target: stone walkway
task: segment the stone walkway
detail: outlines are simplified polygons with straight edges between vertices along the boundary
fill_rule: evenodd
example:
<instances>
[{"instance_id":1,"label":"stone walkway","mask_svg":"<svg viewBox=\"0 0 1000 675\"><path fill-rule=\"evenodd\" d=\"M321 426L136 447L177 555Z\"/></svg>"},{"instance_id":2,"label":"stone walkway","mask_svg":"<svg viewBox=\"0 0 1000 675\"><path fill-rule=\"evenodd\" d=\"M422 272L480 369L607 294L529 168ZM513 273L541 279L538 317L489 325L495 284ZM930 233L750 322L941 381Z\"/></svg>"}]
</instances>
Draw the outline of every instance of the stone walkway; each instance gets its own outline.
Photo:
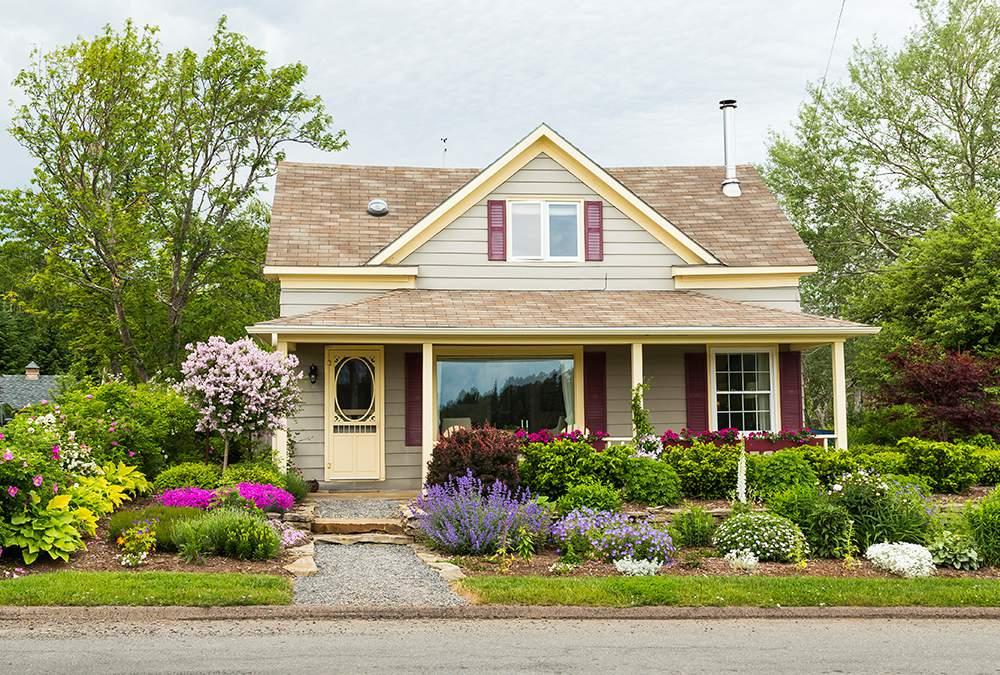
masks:
<instances>
[{"instance_id":1,"label":"stone walkway","mask_svg":"<svg viewBox=\"0 0 1000 675\"><path fill-rule=\"evenodd\" d=\"M337 545L317 542L315 546L315 561L318 568L318 574L295 579L295 603L300 604L316 604L361 607L444 607L464 604L465 600L454 592L438 571L425 564L411 546L376 544Z\"/></svg>"}]
</instances>

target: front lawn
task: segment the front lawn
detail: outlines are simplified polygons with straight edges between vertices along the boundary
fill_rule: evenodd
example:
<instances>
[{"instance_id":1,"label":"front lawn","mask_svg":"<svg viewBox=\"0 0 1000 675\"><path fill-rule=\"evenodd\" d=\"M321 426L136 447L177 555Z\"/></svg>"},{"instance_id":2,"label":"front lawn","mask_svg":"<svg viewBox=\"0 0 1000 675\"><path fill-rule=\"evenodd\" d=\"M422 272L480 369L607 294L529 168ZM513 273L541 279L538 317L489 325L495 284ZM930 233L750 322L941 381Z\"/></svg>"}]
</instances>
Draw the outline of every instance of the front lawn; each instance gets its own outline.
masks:
<instances>
[{"instance_id":1,"label":"front lawn","mask_svg":"<svg viewBox=\"0 0 1000 675\"><path fill-rule=\"evenodd\" d=\"M21 606L54 605L93 606L104 605L143 606L205 606L286 605L291 603L292 594L290 581L284 577L260 574L168 572L95 572L66 571L42 574L34 574L14 579L0 581L0 605L17 605Z\"/></svg>"},{"instance_id":2,"label":"front lawn","mask_svg":"<svg viewBox=\"0 0 1000 675\"><path fill-rule=\"evenodd\" d=\"M977 607L1000 606L1000 581L966 578L881 579L865 578L722 576L588 577L555 578L551 577L512 577L484 576L466 578L461 582L462 588L483 604L600 606L611 607L657 606L741 606L764 607L787 606L849 606L888 607L892 606Z\"/></svg>"}]
</instances>

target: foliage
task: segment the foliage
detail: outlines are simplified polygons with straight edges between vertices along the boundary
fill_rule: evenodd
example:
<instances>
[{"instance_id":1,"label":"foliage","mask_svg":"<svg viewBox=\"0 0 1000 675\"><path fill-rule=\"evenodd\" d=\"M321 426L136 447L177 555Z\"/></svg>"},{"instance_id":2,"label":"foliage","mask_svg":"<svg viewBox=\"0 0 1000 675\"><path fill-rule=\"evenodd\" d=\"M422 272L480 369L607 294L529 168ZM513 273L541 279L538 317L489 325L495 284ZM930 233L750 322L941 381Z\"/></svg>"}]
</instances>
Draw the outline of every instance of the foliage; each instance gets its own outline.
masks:
<instances>
[{"instance_id":1,"label":"foliage","mask_svg":"<svg viewBox=\"0 0 1000 675\"><path fill-rule=\"evenodd\" d=\"M520 473L522 483L538 494L557 499L573 486L589 482L599 482L621 489L625 484L629 461L634 453L630 446L612 445L599 452L590 444L582 441L558 440L550 443L529 443L523 446Z\"/></svg>"},{"instance_id":2,"label":"foliage","mask_svg":"<svg viewBox=\"0 0 1000 675\"><path fill-rule=\"evenodd\" d=\"M196 462L185 462L168 468L159 474L153 481L154 490L160 491L190 487L196 487L206 489L213 489L220 484L221 472L219 466Z\"/></svg>"},{"instance_id":3,"label":"foliage","mask_svg":"<svg viewBox=\"0 0 1000 675\"><path fill-rule=\"evenodd\" d=\"M116 543L122 551L118 558L122 565L128 567L136 567L144 564L149 555L155 550L157 537L155 529L159 523L154 519L135 522L116 537Z\"/></svg>"},{"instance_id":4,"label":"foliage","mask_svg":"<svg viewBox=\"0 0 1000 675\"><path fill-rule=\"evenodd\" d=\"M136 510L124 510L118 511L111 515L108 525L108 536L111 541L115 541L123 532L137 523L145 521L155 521L156 548L163 551L174 551L177 547L174 534L176 526L180 523L200 517L203 513L201 509L185 507L155 506L151 506Z\"/></svg>"},{"instance_id":5,"label":"foliage","mask_svg":"<svg viewBox=\"0 0 1000 675\"><path fill-rule=\"evenodd\" d=\"M786 450L767 455L755 457L751 479L755 494L762 496L776 493L792 486L803 485L812 486L817 484L817 477L810 464L800 452Z\"/></svg>"},{"instance_id":6,"label":"foliage","mask_svg":"<svg viewBox=\"0 0 1000 675\"><path fill-rule=\"evenodd\" d=\"M924 424L918 415L915 407L908 404L887 404L883 403L861 412L857 420L849 429L848 435L852 449L857 445L865 445L869 444L887 446L894 445L900 438L919 435Z\"/></svg>"},{"instance_id":7,"label":"foliage","mask_svg":"<svg viewBox=\"0 0 1000 675\"><path fill-rule=\"evenodd\" d=\"M623 514L607 511L597 511L587 508L581 508L566 515L552 526L552 538L563 551L572 550L577 554L593 555L610 562L624 558L659 561L662 565L670 561L675 550L669 533L648 521L633 521Z\"/></svg>"},{"instance_id":8,"label":"foliage","mask_svg":"<svg viewBox=\"0 0 1000 675\"><path fill-rule=\"evenodd\" d=\"M121 506L128 498L123 486L112 483L102 476L78 476L74 484L67 489L66 494L71 495L73 506L86 508L97 516L102 516L110 513Z\"/></svg>"},{"instance_id":9,"label":"foliage","mask_svg":"<svg viewBox=\"0 0 1000 675\"><path fill-rule=\"evenodd\" d=\"M962 492L977 481L978 475L978 467L975 447L969 444L922 440L914 438L905 438L898 442L897 447L906 457L904 472L928 477L933 489L938 492L955 493Z\"/></svg>"},{"instance_id":10,"label":"foliage","mask_svg":"<svg viewBox=\"0 0 1000 675\"><path fill-rule=\"evenodd\" d=\"M283 476L282 483L287 491L293 495L296 503L302 503L308 495L309 490L306 482L299 471L297 469L286 472Z\"/></svg>"},{"instance_id":11,"label":"foliage","mask_svg":"<svg viewBox=\"0 0 1000 675\"><path fill-rule=\"evenodd\" d=\"M204 510L209 508L215 498L215 493L214 491L196 487L189 487L185 488L177 488L164 491L159 498L160 503L166 507L178 507L198 509Z\"/></svg>"},{"instance_id":12,"label":"foliage","mask_svg":"<svg viewBox=\"0 0 1000 675\"><path fill-rule=\"evenodd\" d=\"M849 453L839 449L819 446L804 446L798 450L809 463L820 482L825 485L829 485L837 481L844 475L852 472L857 469L857 460Z\"/></svg>"},{"instance_id":13,"label":"foliage","mask_svg":"<svg viewBox=\"0 0 1000 675\"><path fill-rule=\"evenodd\" d=\"M634 457L628 459L625 471L624 492L624 499L631 502L661 506L671 506L677 504L681 497L681 487L680 480L675 470L664 462L644 457Z\"/></svg>"},{"instance_id":14,"label":"foliage","mask_svg":"<svg viewBox=\"0 0 1000 675\"><path fill-rule=\"evenodd\" d=\"M994 491L984 498L966 507L965 516L976 549L980 554L984 563L988 565L1000 565L1000 493Z\"/></svg>"},{"instance_id":15,"label":"foliage","mask_svg":"<svg viewBox=\"0 0 1000 675\"><path fill-rule=\"evenodd\" d=\"M112 463L101 466L98 470L98 474L110 482L121 487L124 492L133 498L149 493L152 489L152 485L138 468L120 462L116 464Z\"/></svg>"},{"instance_id":16,"label":"foliage","mask_svg":"<svg viewBox=\"0 0 1000 675\"><path fill-rule=\"evenodd\" d=\"M627 557L613 561L613 563L617 571L624 576L655 576L662 567L662 561L656 560L634 559L630 557Z\"/></svg>"},{"instance_id":17,"label":"foliage","mask_svg":"<svg viewBox=\"0 0 1000 675\"><path fill-rule=\"evenodd\" d=\"M996 486L1000 481L1000 449L996 450L978 450L975 455L975 458L978 469L978 481L980 485Z\"/></svg>"},{"instance_id":18,"label":"foliage","mask_svg":"<svg viewBox=\"0 0 1000 675\"><path fill-rule=\"evenodd\" d=\"M930 551L925 547L919 544L909 543L877 543L868 547L865 554L875 567L908 578L926 577L933 574L935 570L935 564Z\"/></svg>"},{"instance_id":19,"label":"foliage","mask_svg":"<svg viewBox=\"0 0 1000 675\"><path fill-rule=\"evenodd\" d=\"M767 505L770 511L789 519L801 528L806 538L812 556L819 558L844 558L854 554L856 550L853 539L853 521L848 510L829 494L818 491L815 486L800 486L789 488L768 498Z\"/></svg>"},{"instance_id":20,"label":"foliage","mask_svg":"<svg viewBox=\"0 0 1000 675\"><path fill-rule=\"evenodd\" d=\"M639 446L641 440L651 436L655 438L655 429L651 423L649 413L644 404L644 399L649 389L649 383L642 382L635 385L630 392L630 401L631 417L633 429L633 441Z\"/></svg>"},{"instance_id":21,"label":"foliage","mask_svg":"<svg viewBox=\"0 0 1000 675\"><path fill-rule=\"evenodd\" d=\"M262 511L257 507L255 503L241 494L236 486L230 486L216 489L207 509L217 509L240 510L246 511L258 515L262 515Z\"/></svg>"},{"instance_id":22,"label":"foliage","mask_svg":"<svg viewBox=\"0 0 1000 675\"><path fill-rule=\"evenodd\" d=\"M262 515L242 510L220 508L208 512L201 517L179 523L175 529L175 538L179 552L184 559L190 562L197 561L208 554L240 559L264 560L277 557L281 549L281 540Z\"/></svg>"},{"instance_id":23,"label":"foliage","mask_svg":"<svg viewBox=\"0 0 1000 675\"><path fill-rule=\"evenodd\" d=\"M294 413L300 402L299 372L295 371L299 361L296 356L265 352L248 336L230 343L219 335L189 347L189 354L180 369L184 377L179 389L189 396L199 410L198 430L207 433L218 432L224 441L223 472L227 468L231 440L284 428L288 417Z\"/></svg>"},{"instance_id":24,"label":"foliage","mask_svg":"<svg viewBox=\"0 0 1000 675\"><path fill-rule=\"evenodd\" d=\"M9 522L10 528L3 541L6 547L14 546L20 550L24 563L30 565L43 553L48 554L53 560L58 559L68 563L70 555L85 548L82 535L88 531L92 536L94 521L90 512L83 508L70 510L70 494L58 495L49 499L42 507L43 499L36 493L31 493L27 509L12 516ZM82 526L89 521L89 527Z\"/></svg>"},{"instance_id":25,"label":"foliage","mask_svg":"<svg viewBox=\"0 0 1000 675\"><path fill-rule=\"evenodd\" d=\"M424 494L415 499L414 506L418 513L418 528L436 546L451 553L492 554L501 549L510 550L519 548L520 539L529 535L534 543L542 541L547 532L551 516L547 508L532 500L529 492L519 490L513 491L497 479L488 487L469 471L463 476L450 478L446 483L429 486Z\"/></svg>"},{"instance_id":26,"label":"foliage","mask_svg":"<svg viewBox=\"0 0 1000 675\"><path fill-rule=\"evenodd\" d=\"M717 526L715 517L705 509L698 506L688 505L671 519L668 530L675 545L679 547L705 547L712 545L712 537Z\"/></svg>"},{"instance_id":27,"label":"foliage","mask_svg":"<svg viewBox=\"0 0 1000 675\"><path fill-rule=\"evenodd\" d=\"M331 131L331 120L321 100L302 91L307 69L300 63L269 67L265 53L228 28L224 18L217 24L210 47L201 57L188 49L163 54L154 27L139 30L130 21L119 31L107 26L101 34L45 53L35 50L31 64L13 80L22 102L15 110L9 132L36 161L32 191L9 191L4 221L12 236L31 245L28 252L45 251L43 268L30 282L28 298L40 297L33 310L57 312L58 324L90 367L127 368L139 381L158 370L175 371L184 341L218 332L234 335L272 310L276 294L260 275L266 237L266 214L257 197L284 156L284 147L296 143L334 151L347 145L342 131ZM64 305L44 301L44 291L67 299Z\"/></svg>"},{"instance_id":28,"label":"foliage","mask_svg":"<svg viewBox=\"0 0 1000 675\"><path fill-rule=\"evenodd\" d=\"M228 466L222 474L219 486L234 486L240 483L252 483L269 484L279 486L285 486L284 474L277 469L274 464L258 462L242 462Z\"/></svg>"},{"instance_id":29,"label":"foliage","mask_svg":"<svg viewBox=\"0 0 1000 675\"><path fill-rule=\"evenodd\" d=\"M907 472L907 456L901 452L880 446L851 446L851 453L854 457L857 469L862 469L870 473L876 473L881 475L892 474L902 474Z\"/></svg>"},{"instance_id":30,"label":"foliage","mask_svg":"<svg viewBox=\"0 0 1000 675\"><path fill-rule=\"evenodd\" d=\"M519 486L518 457L521 446L520 438L512 432L486 425L475 429L457 428L439 438L433 450L431 459L428 465L427 483L431 485L445 483L449 478L463 476L469 471L488 485L499 480L513 490Z\"/></svg>"},{"instance_id":31,"label":"foliage","mask_svg":"<svg viewBox=\"0 0 1000 675\"><path fill-rule=\"evenodd\" d=\"M854 541L859 550L865 550L873 543L894 542L924 543L932 522L932 509L927 498L917 486L895 479L861 471L842 477L841 482L833 485L834 502L844 507L850 515L854 528Z\"/></svg>"},{"instance_id":32,"label":"foliage","mask_svg":"<svg viewBox=\"0 0 1000 675\"><path fill-rule=\"evenodd\" d=\"M973 571L979 569L981 559L970 537L944 529L927 547L931 554L935 565L945 567L951 567L957 570L966 570Z\"/></svg>"},{"instance_id":33,"label":"foliage","mask_svg":"<svg viewBox=\"0 0 1000 675\"><path fill-rule=\"evenodd\" d=\"M733 551L751 551L760 561L795 562L802 560L808 555L808 546L801 529L788 519L774 514L762 512L748 512L732 516L721 523L714 536L714 544L723 555Z\"/></svg>"},{"instance_id":34,"label":"foliage","mask_svg":"<svg viewBox=\"0 0 1000 675\"><path fill-rule=\"evenodd\" d=\"M616 511L622 506L622 496L621 491L602 483L594 482L587 482L573 486L555 501L556 511L560 514L566 514L581 507L585 507L600 511Z\"/></svg>"},{"instance_id":35,"label":"foliage","mask_svg":"<svg viewBox=\"0 0 1000 675\"><path fill-rule=\"evenodd\" d=\"M252 502L259 509L265 512L283 513L293 508L295 501L293 495L287 491L274 485L255 483L240 483L236 486L240 496Z\"/></svg>"},{"instance_id":36,"label":"foliage","mask_svg":"<svg viewBox=\"0 0 1000 675\"><path fill-rule=\"evenodd\" d=\"M680 478L683 495L690 498L715 499L726 498L735 487L739 457L743 450L742 445L720 445L695 441L689 446L677 445L664 448L663 461L674 468Z\"/></svg>"}]
</instances>

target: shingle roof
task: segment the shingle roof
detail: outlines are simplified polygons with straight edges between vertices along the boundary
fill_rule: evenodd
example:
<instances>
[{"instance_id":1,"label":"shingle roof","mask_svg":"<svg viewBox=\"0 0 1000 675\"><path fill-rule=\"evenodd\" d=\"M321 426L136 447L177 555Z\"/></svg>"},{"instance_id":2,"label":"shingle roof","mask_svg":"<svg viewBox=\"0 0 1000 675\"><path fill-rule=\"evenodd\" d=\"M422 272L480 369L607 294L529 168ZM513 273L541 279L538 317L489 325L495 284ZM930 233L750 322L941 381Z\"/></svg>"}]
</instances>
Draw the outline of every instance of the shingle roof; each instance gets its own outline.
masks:
<instances>
[{"instance_id":1,"label":"shingle roof","mask_svg":"<svg viewBox=\"0 0 1000 675\"><path fill-rule=\"evenodd\" d=\"M481 171L477 169L329 165L283 162L278 168L266 263L277 266L357 266L365 263ZM607 168L608 172L659 213L727 265L813 265L815 261L752 165L740 165L737 169L744 195L731 199L721 193L720 185L725 170L720 166ZM366 214L367 203L376 196L388 200L390 213L379 218Z\"/></svg>"},{"instance_id":2,"label":"shingle roof","mask_svg":"<svg viewBox=\"0 0 1000 675\"><path fill-rule=\"evenodd\" d=\"M17 410L25 406L37 403L43 400L50 399L57 388L57 377L53 375L41 375L35 380L29 380L22 373L12 375L0 375L0 404L6 404Z\"/></svg>"},{"instance_id":3,"label":"shingle roof","mask_svg":"<svg viewBox=\"0 0 1000 675\"><path fill-rule=\"evenodd\" d=\"M842 320L769 308L713 297L690 291L597 291L575 290L549 291L398 289L350 303L332 306L316 311L257 324L252 332L266 332L270 328L293 329L308 327L394 329L517 329L652 329L675 328L826 329L832 332L871 332L866 326Z\"/></svg>"}]
</instances>

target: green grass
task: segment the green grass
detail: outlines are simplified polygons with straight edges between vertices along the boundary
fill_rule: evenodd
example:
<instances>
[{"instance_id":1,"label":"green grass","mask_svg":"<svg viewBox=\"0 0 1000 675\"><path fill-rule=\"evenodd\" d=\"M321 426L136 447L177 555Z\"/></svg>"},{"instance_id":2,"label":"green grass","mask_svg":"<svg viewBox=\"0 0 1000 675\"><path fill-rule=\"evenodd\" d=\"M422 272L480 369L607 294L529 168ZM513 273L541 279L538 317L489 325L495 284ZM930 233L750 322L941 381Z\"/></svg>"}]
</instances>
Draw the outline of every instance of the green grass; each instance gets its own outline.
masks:
<instances>
[{"instance_id":1,"label":"green grass","mask_svg":"<svg viewBox=\"0 0 1000 675\"><path fill-rule=\"evenodd\" d=\"M225 606L248 605L285 605L291 603L292 594L289 580L279 576L259 574L166 572L157 571L141 572L88 572L67 571L61 572L33 574L15 579L0 580L0 605L34 606L39 605L93 606L102 605L137 606Z\"/></svg>"},{"instance_id":2,"label":"green grass","mask_svg":"<svg viewBox=\"0 0 1000 675\"><path fill-rule=\"evenodd\" d=\"M587 577L484 577L468 577L461 582L464 588L485 604L596 606L611 607L658 606L748 606L754 607L795 606L861 606L872 607L923 606L946 607L973 606L977 607L1000 606L1000 581L974 578L877 579L865 578L729 576Z\"/></svg>"}]
</instances>

